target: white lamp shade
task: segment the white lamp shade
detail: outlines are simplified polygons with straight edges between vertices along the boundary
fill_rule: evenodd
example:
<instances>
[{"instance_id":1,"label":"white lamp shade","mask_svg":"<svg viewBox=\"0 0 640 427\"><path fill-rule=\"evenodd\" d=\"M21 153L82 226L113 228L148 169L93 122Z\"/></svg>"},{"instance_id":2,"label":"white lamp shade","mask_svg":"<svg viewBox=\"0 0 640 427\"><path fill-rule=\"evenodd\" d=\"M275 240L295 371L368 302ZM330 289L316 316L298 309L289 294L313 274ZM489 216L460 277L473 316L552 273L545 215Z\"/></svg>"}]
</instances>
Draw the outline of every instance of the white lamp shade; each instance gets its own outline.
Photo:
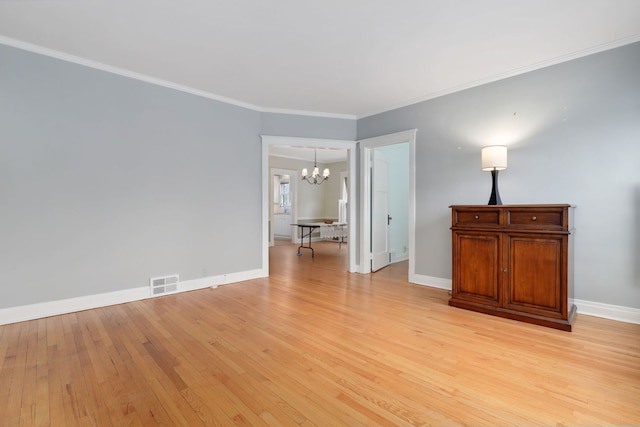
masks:
<instances>
[{"instance_id":1,"label":"white lamp shade","mask_svg":"<svg viewBox=\"0 0 640 427\"><path fill-rule=\"evenodd\" d=\"M314 167L313 174L312 172L312 177L317 178L315 177L319 176L319 169L318 167Z\"/></svg>"},{"instance_id":2,"label":"white lamp shade","mask_svg":"<svg viewBox=\"0 0 640 427\"><path fill-rule=\"evenodd\" d=\"M495 170L499 171L507 169L507 146L486 146L481 149L481 162L483 171L490 171Z\"/></svg>"},{"instance_id":3,"label":"white lamp shade","mask_svg":"<svg viewBox=\"0 0 640 427\"><path fill-rule=\"evenodd\" d=\"M308 176L308 172L307 168L303 168L302 171L302 175L303 179Z\"/></svg>"},{"instance_id":4,"label":"white lamp shade","mask_svg":"<svg viewBox=\"0 0 640 427\"><path fill-rule=\"evenodd\" d=\"M323 177L325 178L329 177L330 173L329 169L327 168L325 168L323 172Z\"/></svg>"}]
</instances>

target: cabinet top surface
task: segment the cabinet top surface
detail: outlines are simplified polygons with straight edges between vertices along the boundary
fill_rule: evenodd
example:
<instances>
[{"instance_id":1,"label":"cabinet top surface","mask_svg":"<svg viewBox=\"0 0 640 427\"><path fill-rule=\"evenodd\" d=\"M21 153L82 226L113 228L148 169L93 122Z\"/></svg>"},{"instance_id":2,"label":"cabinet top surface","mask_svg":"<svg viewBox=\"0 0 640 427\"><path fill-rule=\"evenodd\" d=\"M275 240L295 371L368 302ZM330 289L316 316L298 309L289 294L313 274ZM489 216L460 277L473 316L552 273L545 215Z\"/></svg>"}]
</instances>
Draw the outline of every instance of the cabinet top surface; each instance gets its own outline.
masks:
<instances>
[{"instance_id":1,"label":"cabinet top surface","mask_svg":"<svg viewBox=\"0 0 640 427\"><path fill-rule=\"evenodd\" d=\"M570 204L513 204L509 205L452 205L448 208L459 209L463 208L476 209L502 209L525 208L574 208L577 206Z\"/></svg>"},{"instance_id":2,"label":"cabinet top surface","mask_svg":"<svg viewBox=\"0 0 640 427\"><path fill-rule=\"evenodd\" d=\"M557 231L564 232L570 231L573 220L573 206L568 204L544 204L521 205L452 205L452 229L485 229L494 231L498 229L502 229L510 231L553 232Z\"/></svg>"}]
</instances>

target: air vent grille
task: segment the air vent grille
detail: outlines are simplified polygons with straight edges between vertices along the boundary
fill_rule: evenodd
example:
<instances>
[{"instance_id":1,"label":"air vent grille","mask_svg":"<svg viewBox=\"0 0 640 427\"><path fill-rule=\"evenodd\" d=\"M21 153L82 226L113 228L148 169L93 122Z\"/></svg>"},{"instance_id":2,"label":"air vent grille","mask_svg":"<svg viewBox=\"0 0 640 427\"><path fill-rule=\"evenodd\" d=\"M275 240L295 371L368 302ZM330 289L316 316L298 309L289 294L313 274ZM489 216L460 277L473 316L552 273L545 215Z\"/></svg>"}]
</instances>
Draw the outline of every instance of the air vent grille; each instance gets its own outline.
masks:
<instances>
[{"instance_id":1,"label":"air vent grille","mask_svg":"<svg viewBox=\"0 0 640 427\"><path fill-rule=\"evenodd\" d=\"M169 276L150 278L150 296L156 296L161 295L169 293L177 292L178 288L179 280L179 275L171 275Z\"/></svg>"}]
</instances>

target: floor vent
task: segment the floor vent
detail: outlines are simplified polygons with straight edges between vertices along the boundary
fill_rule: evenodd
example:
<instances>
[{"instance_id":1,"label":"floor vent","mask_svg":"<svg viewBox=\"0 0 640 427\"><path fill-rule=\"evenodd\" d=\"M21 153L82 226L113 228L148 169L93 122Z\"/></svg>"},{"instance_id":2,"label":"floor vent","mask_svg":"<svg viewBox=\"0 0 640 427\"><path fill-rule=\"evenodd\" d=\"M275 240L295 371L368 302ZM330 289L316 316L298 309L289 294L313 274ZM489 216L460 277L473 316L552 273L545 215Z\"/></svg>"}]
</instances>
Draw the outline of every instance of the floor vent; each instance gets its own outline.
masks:
<instances>
[{"instance_id":1,"label":"floor vent","mask_svg":"<svg viewBox=\"0 0 640 427\"><path fill-rule=\"evenodd\" d=\"M169 276L150 278L150 288L151 296L155 296L170 293L176 292L178 289L179 279L179 275L171 275Z\"/></svg>"}]
</instances>

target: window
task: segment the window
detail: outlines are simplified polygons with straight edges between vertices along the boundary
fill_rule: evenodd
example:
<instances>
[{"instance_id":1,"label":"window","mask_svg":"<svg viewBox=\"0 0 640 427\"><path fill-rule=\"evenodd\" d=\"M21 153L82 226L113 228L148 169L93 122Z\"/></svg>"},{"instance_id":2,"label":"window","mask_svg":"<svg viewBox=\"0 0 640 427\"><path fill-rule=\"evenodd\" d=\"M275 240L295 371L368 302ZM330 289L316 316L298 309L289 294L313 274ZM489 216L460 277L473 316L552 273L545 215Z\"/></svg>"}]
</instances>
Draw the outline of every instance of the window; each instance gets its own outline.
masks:
<instances>
[{"instance_id":1,"label":"window","mask_svg":"<svg viewBox=\"0 0 640 427\"><path fill-rule=\"evenodd\" d=\"M289 207L291 206L291 202L290 183L288 182L281 182L280 185L280 207Z\"/></svg>"}]
</instances>

